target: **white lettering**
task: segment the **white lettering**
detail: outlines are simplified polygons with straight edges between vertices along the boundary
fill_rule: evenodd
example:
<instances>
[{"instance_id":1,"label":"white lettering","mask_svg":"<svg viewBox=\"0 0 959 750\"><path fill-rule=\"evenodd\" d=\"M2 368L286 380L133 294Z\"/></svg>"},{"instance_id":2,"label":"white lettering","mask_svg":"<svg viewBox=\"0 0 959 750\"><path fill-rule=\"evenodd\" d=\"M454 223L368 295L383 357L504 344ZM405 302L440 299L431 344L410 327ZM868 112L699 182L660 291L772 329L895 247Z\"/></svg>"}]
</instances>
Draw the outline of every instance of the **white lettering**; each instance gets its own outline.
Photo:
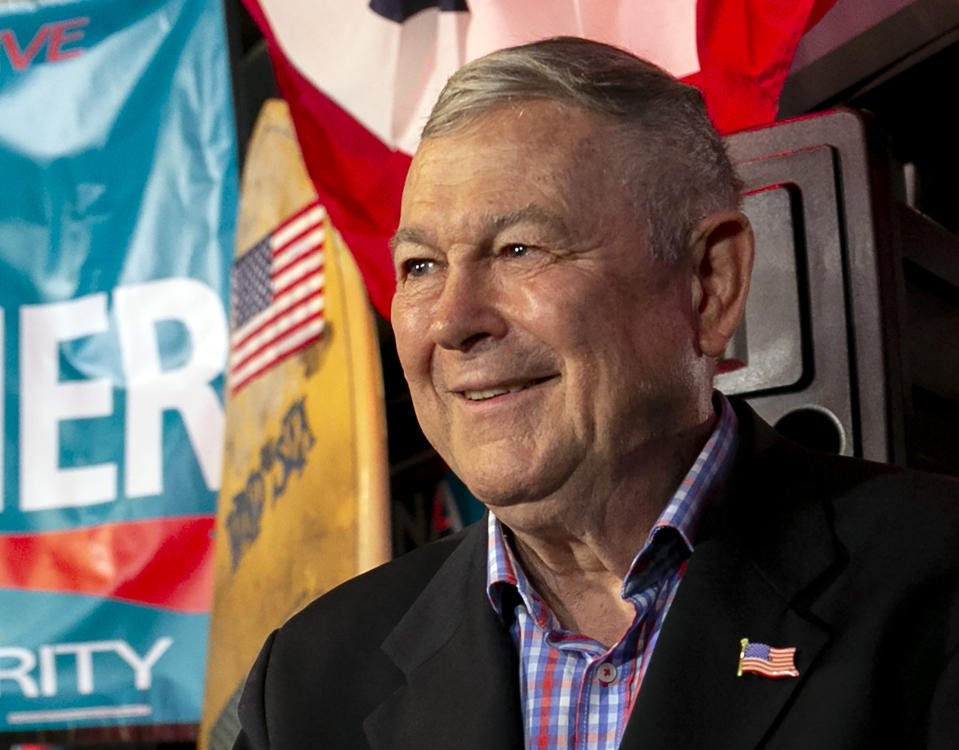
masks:
<instances>
[{"instance_id":1,"label":"white lettering","mask_svg":"<svg viewBox=\"0 0 959 750\"><path fill-rule=\"evenodd\" d=\"M2 695L3 684L4 680L12 680L18 683L22 695L29 698L36 698L39 694L37 683L29 674L36 665L36 658L32 652L24 648L12 647L0 647L0 695ZM7 659L17 659L20 663L11 667L3 667L2 662Z\"/></svg>"},{"instance_id":2,"label":"white lettering","mask_svg":"<svg viewBox=\"0 0 959 750\"><path fill-rule=\"evenodd\" d=\"M40 669L39 667L41 693L45 696L54 696L57 692L56 665L54 649L50 646L42 646L38 649Z\"/></svg>"},{"instance_id":3,"label":"white lettering","mask_svg":"<svg viewBox=\"0 0 959 750\"><path fill-rule=\"evenodd\" d=\"M20 312L20 479L21 509L29 511L88 505L111 500L116 497L116 465L112 463L81 467L60 468L59 423L64 420L107 416L112 413L112 385L106 377L82 381L60 382L59 343L107 331L106 294L98 293L61 303L22 306Z\"/></svg>"},{"instance_id":4,"label":"white lettering","mask_svg":"<svg viewBox=\"0 0 959 750\"><path fill-rule=\"evenodd\" d=\"M151 688L152 672L152 667L173 642L173 638L164 637L157 640L149 651L141 659L129 645L122 641L117 641L116 651L131 667L134 671L135 679L135 687L140 690L147 690Z\"/></svg>"},{"instance_id":5,"label":"white lettering","mask_svg":"<svg viewBox=\"0 0 959 750\"><path fill-rule=\"evenodd\" d=\"M40 645L36 654L26 648L12 647L0 647L0 691L4 681L14 681L25 698L56 697L65 687L74 687L78 695L91 695L96 689L95 654L115 654L132 669L134 687L141 691L150 689L152 682L152 668L174 642L171 637L160 637L142 657L124 640L112 640ZM63 663L58 657L73 657L75 686L63 685L62 675L58 667ZM16 659L16 664L9 666L3 662ZM30 674L36 669L37 675Z\"/></svg>"},{"instance_id":6,"label":"white lettering","mask_svg":"<svg viewBox=\"0 0 959 750\"><path fill-rule=\"evenodd\" d=\"M125 442L126 468L125 490L128 497L156 495L162 491L162 419L164 410L176 410L181 415L207 486L211 491L219 488L223 443L223 409L210 381L222 372L227 357L228 329L220 297L209 287L194 279L176 278L125 286L115 290L114 303L127 390ZM183 324L190 335L191 350L188 360L176 369L162 370L156 327L160 321L176 321Z\"/></svg>"},{"instance_id":7,"label":"white lettering","mask_svg":"<svg viewBox=\"0 0 959 750\"><path fill-rule=\"evenodd\" d=\"M93 662L92 653L115 651L120 641L103 641L101 642L85 642L40 646L38 650L40 658L40 668L41 692L46 696L53 696L57 694L56 655L74 655L76 667L76 684L77 692L82 695L90 695L94 689Z\"/></svg>"}]
</instances>

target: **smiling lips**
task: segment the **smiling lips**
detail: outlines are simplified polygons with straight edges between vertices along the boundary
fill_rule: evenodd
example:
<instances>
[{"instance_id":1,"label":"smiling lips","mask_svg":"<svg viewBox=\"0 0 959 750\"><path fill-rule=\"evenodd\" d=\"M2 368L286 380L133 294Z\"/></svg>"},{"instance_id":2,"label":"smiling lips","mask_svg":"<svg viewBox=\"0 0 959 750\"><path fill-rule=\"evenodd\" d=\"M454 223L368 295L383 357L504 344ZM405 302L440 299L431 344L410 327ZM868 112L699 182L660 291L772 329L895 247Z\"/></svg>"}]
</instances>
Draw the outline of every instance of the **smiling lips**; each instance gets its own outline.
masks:
<instances>
[{"instance_id":1,"label":"smiling lips","mask_svg":"<svg viewBox=\"0 0 959 750\"><path fill-rule=\"evenodd\" d=\"M458 391L462 396L468 400L473 401L481 401L524 390L549 380L552 376L547 376L526 381L483 389L467 390Z\"/></svg>"}]
</instances>

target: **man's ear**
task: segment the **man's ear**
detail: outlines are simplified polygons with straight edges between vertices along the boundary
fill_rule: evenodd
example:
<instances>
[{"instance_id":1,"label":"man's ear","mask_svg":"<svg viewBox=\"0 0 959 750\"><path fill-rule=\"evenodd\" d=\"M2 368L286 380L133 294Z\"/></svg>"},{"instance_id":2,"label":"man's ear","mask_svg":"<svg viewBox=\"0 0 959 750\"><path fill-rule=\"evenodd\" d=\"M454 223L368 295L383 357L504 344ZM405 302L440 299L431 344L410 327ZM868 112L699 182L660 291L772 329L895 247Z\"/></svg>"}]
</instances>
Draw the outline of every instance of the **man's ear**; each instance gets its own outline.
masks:
<instances>
[{"instance_id":1,"label":"man's ear","mask_svg":"<svg viewBox=\"0 0 959 750\"><path fill-rule=\"evenodd\" d=\"M698 321L698 336L701 353L711 357L721 357L744 312L754 254L754 241L752 229L747 218L740 211L724 211L709 215L698 223L691 236L692 286L693 312Z\"/></svg>"}]
</instances>

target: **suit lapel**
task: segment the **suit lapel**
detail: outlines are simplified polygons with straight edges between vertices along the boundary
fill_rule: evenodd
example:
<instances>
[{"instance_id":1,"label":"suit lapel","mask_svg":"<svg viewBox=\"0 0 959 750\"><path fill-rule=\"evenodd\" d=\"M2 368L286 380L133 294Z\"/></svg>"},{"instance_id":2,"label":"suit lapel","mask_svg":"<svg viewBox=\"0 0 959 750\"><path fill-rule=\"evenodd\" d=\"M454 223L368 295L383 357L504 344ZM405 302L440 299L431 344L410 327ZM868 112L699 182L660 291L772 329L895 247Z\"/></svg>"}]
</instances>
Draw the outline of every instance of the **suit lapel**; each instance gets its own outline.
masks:
<instances>
[{"instance_id":1,"label":"suit lapel","mask_svg":"<svg viewBox=\"0 0 959 750\"><path fill-rule=\"evenodd\" d=\"M725 488L706 513L693 553L661 633L623 739L621 750L664 750L682 747L755 748L774 728L789 700L815 668L818 654L829 642L828 628L812 612L817 593L827 586L844 563L843 553L834 538L823 482L807 456L786 444L753 415L738 408L742 434L739 453ZM508 635L493 614L485 595L486 526L478 524L437 572L430 583L381 647L403 674L406 681L368 716L364 725L372 750L411 750L426 747L476 747L519 750L523 745L515 653ZM736 676L741 637L779 647L795 646L799 677L774 679L752 675Z\"/></svg>"},{"instance_id":2,"label":"suit lapel","mask_svg":"<svg viewBox=\"0 0 959 750\"><path fill-rule=\"evenodd\" d=\"M367 717L364 726L372 750L420 750L425 747L456 747L523 748L517 681L516 657L510 638L493 613L485 594L485 523L474 526L382 645L382 649L405 675L405 683Z\"/></svg>"},{"instance_id":3,"label":"suit lapel","mask_svg":"<svg viewBox=\"0 0 959 750\"><path fill-rule=\"evenodd\" d=\"M828 640L828 633L796 612L754 567L734 564L729 551L716 543L706 543L697 547L667 619L636 702L621 748L649 750L686 747L735 748L755 748L814 665L816 656ZM779 647L795 646L799 677L774 679L753 675L736 676L741 637Z\"/></svg>"},{"instance_id":4,"label":"suit lapel","mask_svg":"<svg viewBox=\"0 0 959 750\"><path fill-rule=\"evenodd\" d=\"M663 628L624 736L621 750L653 750L682 747L755 748L774 727L780 714L816 665L816 657L829 641L828 630L809 609L818 591L827 586L843 563L843 554L835 540L818 474L790 447L746 414L740 414L743 443L726 487L707 512L692 555ZM748 674L736 677L741 638L778 647L796 646L797 678L769 678Z\"/></svg>"}]
</instances>

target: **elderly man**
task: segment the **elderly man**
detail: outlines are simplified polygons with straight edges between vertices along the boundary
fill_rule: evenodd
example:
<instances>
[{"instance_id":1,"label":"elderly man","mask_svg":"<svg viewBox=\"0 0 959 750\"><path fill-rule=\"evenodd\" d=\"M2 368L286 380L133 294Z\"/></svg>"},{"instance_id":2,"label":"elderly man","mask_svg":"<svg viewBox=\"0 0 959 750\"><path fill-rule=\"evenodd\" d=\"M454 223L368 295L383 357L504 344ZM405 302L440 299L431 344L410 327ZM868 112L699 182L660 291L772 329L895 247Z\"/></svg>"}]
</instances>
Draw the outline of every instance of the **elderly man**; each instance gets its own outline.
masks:
<instances>
[{"instance_id":1,"label":"elderly man","mask_svg":"<svg viewBox=\"0 0 959 750\"><path fill-rule=\"evenodd\" d=\"M712 391L713 371L743 312L752 258L752 231L738 208L739 184L696 91L642 60L603 44L557 38L496 53L466 66L448 82L427 124L407 181L393 249L398 280L392 315L397 347L420 423L428 439L490 511L487 521L349 582L307 607L270 638L251 674L241 703L239 748L551 748L954 747L959 740L959 522L956 487L941 480L805 451L780 439L746 407Z\"/></svg>"}]
</instances>

